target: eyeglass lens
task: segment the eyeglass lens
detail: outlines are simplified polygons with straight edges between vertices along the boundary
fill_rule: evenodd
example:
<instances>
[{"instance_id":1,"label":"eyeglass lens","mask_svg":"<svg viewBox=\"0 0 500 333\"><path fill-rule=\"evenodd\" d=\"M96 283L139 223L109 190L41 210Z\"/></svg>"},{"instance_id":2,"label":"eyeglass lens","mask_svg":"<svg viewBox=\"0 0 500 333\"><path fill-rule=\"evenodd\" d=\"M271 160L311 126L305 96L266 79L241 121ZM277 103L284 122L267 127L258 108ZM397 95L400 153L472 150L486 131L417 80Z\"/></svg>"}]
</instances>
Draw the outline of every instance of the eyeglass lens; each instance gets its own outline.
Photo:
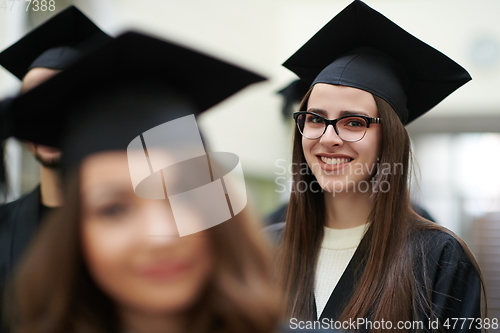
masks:
<instances>
[{"instance_id":1,"label":"eyeglass lens","mask_svg":"<svg viewBox=\"0 0 500 333\"><path fill-rule=\"evenodd\" d=\"M336 124L337 132L341 139L353 142L361 140L365 135L368 124L367 120L363 118L354 116L340 119ZM311 139L317 139L325 133L326 129L326 125L325 118L311 114L300 114L296 120L299 130L304 137Z\"/></svg>"}]
</instances>

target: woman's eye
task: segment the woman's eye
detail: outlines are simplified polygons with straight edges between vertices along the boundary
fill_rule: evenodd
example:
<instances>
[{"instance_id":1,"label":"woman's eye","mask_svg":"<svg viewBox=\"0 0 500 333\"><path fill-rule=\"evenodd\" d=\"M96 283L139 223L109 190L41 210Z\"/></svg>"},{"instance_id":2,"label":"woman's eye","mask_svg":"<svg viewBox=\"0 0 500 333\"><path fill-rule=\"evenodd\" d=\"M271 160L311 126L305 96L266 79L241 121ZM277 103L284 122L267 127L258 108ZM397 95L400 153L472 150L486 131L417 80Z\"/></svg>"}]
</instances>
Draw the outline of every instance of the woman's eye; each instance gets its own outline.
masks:
<instances>
[{"instance_id":1,"label":"woman's eye","mask_svg":"<svg viewBox=\"0 0 500 333\"><path fill-rule=\"evenodd\" d=\"M351 120L347 122L346 125L350 127L366 127L364 122L357 120Z\"/></svg>"},{"instance_id":2,"label":"woman's eye","mask_svg":"<svg viewBox=\"0 0 500 333\"><path fill-rule=\"evenodd\" d=\"M324 123L324 122L323 118L316 116L314 116L310 115L309 117L308 115L307 121L311 123Z\"/></svg>"},{"instance_id":3,"label":"woman's eye","mask_svg":"<svg viewBox=\"0 0 500 333\"><path fill-rule=\"evenodd\" d=\"M124 204L111 204L99 209L98 213L100 216L109 218L113 217L117 217L127 212L128 208L128 206Z\"/></svg>"}]
</instances>

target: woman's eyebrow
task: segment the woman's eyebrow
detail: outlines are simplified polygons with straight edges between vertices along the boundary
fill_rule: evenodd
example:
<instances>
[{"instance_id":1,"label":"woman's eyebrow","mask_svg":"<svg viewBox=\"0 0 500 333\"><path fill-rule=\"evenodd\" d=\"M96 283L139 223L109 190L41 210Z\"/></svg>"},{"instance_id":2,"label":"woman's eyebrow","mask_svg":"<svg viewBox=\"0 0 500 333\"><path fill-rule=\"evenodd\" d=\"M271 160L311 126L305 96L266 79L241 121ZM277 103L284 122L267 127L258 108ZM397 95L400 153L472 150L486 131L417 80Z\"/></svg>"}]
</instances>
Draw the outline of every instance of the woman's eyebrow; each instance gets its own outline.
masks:
<instances>
[{"instance_id":1,"label":"woman's eyebrow","mask_svg":"<svg viewBox=\"0 0 500 333\"><path fill-rule=\"evenodd\" d=\"M340 112L340 117L341 117L349 115L363 115L368 117L372 117L365 112L359 111L345 110Z\"/></svg>"},{"instance_id":2,"label":"woman's eyebrow","mask_svg":"<svg viewBox=\"0 0 500 333\"><path fill-rule=\"evenodd\" d=\"M361 111L346 110L342 110L344 111L340 111L339 117L341 117L349 115L363 115L365 116L372 117L365 112ZM326 111L322 109L321 109L312 108L307 110L308 112L312 112L325 117L326 119L328 115Z\"/></svg>"},{"instance_id":3,"label":"woman's eyebrow","mask_svg":"<svg viewBox=\"0 0 500 333\"><path fill-rule=\"evenodd\" d=\"M327 117L327 113L326 111L321 109L312 108L307 110L309 112L317 113L315 114L321 115L325 117Z\"/></svg>"},{"instance_id":4,"label":"woman's eyebrow","mask_svg":"<svg viewBox=\"0 0 500 333\"><path fill-rule=\"evenodd\" d=\"M108 185L106 186L100 186L93 188L82 190L82 193L87 200L97 203L107 199L112 199L125 198L131 196L130 189L123 186L113 186Z\"/></svg>"}]
</instances>

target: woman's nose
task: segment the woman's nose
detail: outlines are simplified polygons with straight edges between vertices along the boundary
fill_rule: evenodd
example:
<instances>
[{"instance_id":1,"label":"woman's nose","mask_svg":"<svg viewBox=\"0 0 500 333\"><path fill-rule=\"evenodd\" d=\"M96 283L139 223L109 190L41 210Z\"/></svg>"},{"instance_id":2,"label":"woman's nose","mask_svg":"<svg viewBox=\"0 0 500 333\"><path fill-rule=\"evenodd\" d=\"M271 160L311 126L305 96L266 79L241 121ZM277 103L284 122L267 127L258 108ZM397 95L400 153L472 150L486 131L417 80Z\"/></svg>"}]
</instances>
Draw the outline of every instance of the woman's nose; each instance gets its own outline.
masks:
<instances>
[{"instance_id":1,"label":"woman's nose","mask_svg":"<svg viewBox=\"0 0 500 333\"><path fill-rule=\"evenodd\" d=\"M142 231L151 242L160 243L173 241L172 240L179 237L179 235L173 214L169 204L167 200L156 200L146 199L144 200L152 200L145 205L143 213L143 221L139 221Z\"/></svg>"},{"instance_id":2,"label":"woman's nose","mask_svg":"<svg viewBox=\"0 0 500 333\"><path fill-rule=\"evenodd\" d=\"M343 141L338 134L337 134L333 125L328 125L325 132L321 138L320 139L320 143L325 146L330 147L335 146L339 146L343 145Z\"/></svg>"}]
</instances>

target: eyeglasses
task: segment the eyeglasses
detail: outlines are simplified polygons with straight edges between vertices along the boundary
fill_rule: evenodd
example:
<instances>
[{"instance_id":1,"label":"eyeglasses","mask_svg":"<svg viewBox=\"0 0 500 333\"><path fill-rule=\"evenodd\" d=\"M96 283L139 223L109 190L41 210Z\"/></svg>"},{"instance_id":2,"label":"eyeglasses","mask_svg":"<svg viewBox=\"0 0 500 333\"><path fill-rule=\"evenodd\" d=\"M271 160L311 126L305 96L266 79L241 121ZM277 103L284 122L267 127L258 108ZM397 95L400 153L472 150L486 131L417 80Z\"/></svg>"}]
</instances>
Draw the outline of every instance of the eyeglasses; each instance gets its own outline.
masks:
<instances>
[{"instance_id":1,"label":"eyeglasses","mask_svg":"<svg viewBox=\"0 0 500 333\"><path fill-rule=\"evenodd\" d=\"M352 142L356 142L363 139L370 124L377 123L381 123L381 118L374 118L362 115L349 115L331 120L314 113L305 111L294 112L293 116L300 132L303 136L309 139L319 139L326 131L328 125L332 125L336 133L343 141Z\"/></svg>"}]
</instances>

